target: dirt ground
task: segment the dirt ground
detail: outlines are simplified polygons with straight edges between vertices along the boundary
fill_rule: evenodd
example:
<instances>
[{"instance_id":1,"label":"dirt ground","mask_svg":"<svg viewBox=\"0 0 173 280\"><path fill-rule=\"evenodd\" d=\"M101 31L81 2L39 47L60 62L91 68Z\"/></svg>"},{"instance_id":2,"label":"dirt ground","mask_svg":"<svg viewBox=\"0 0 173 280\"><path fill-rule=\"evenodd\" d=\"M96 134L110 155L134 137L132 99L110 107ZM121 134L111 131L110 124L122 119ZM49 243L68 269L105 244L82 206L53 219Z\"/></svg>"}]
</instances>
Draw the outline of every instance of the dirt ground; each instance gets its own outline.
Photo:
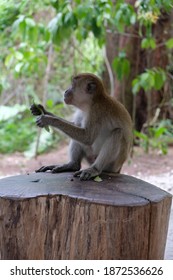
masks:
<instances>
[{"instance_id":1,"label":"dirt ground","mask_svg":"<svg viewBox=\"0 0 173 280\"><path fill-rule=\"evenodd\" d=\"M133 153L133 157L127 161L124 165L121 173L123 173L144 179L152 177L152 184L155 177L156 183L158 180L162 182L161 177L162 175L166 176L170 179L169 177L173 177L173 147L169 149L168 154L164 156L157 153L151 153L148 155L144 153L141 149L136 147ZM54 150L46 154L40 155L35 159L29 159L23 156L23 154L17 153L10 155L0 155L1 168L0 169L0 177L18 174L23 174L32 172L43 165L55 164L59 164L67 162L68 158L68 149L66 145L64 145L55 150ZM166 189L171 192L173 190L173 186L169 185Z\"/></svg>"},{"instance_id":2,"label":"dirt ground","mask_svg":"<svg viewBox=\"0 0 173 280\"><path fill-rule=\"evenodd\" d=\"M144 152L139 148L134 149L133 157L127 161L124 165L121 173L134 176L153 184L169 192L173 195L173 147L169 149L167 156L161 155L157 153L144 154ZM68 158L68 150L67 146L63 145L59 149L55 150L43 155L38 156L36 159L30 159L26 158L23 154L16 153L12 155L0 155L0 161L1 165L0 172L0 178L7 176L19 174L24 174L28 173L33 172L40 167L44 165L60 164L67 162ZM173 259L173 203L172 208L166 248L165 259Z\"/></svg>"}]
</instances>

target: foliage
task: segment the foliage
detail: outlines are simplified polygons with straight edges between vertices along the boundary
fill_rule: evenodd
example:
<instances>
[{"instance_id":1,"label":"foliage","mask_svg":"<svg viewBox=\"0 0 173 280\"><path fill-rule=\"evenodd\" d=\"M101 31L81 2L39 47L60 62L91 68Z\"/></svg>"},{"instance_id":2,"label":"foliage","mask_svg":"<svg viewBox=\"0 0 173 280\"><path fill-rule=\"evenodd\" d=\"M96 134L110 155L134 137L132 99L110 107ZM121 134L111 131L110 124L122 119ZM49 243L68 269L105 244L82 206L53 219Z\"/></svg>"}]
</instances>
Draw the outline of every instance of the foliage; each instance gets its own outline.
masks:
<instances>
[{"instance_id":1,"label":"foliage","mask_svg":"<svg viewBox=\"0 0 173 280\"><path fill-rule=\"evenodd\" d=\"M168 119L167 119L157 123L156 122L154 126L149 126L147 129L147 133L145 133L137 131L134 132L135 138L135 143L140 145L144 150L144 151L148 153L149 151L149 149L155 150L159 150L162 154L167 154L168 150L168 144L173 144L173 123Z\"/></svg>"},{"instance_id":2,"label":"foliage","mask_svg":"<svg viewBox=\"0 0 173 280\"><path fill-rule=\"evenodd\" d=\"M127 3L124 3L124 1L117 1L117 4L115 6L115 11L113 11L113 15L114 21L116 27L119 32L123 32L126 26L134 25L136 22L136 14L134 9L133 6Z\"/></svg>"},{"instance_id":3,"label":"foliage","mask_svg":"<svg viewBox=\"0 0 173 280\"><path fill-rule=\"evenodd\" d=\"M160 68L154 68L152 69L146 69L146 72L139 75L133 80L132 85L133 86L132 90L134 94L137 94L140 89L141 88L142 88L147 92L152 89L159 90L162 88L166 79L166 74L164 70Z\"/></svg>"},{"instance_id":4,"label":"foliage","mask_svg":"<svg viewBox=\"0 0 173 280\"><path fill-rule=\"evenodd\" d=\"M0 151L2 153L11 153L15 151L19 151L21 152L26 150L31 142L33 141L35 132L36 132L36 129L33 123L33 118L27 113L29 113L25 106L15 106L11 111L11 107L7 107L3 106L3 107L4 108L0 107L1 112L0 123L0 136L1 140Z\"/></svg>"},{"instance_id":5,"label":"foliage","mask_svg":"<svg viewBox=\"0 0 173 280\"><path fill-rule=\"evenodd\" d=\"M126 57L126 53L125 51L121 51L117 57L115 57L114 62L113 60L112 66L117 75L117 79L120 80L122 80L124 77L129 75L130 69L130 63L128 59Z\"/></svg>"},{"instance_id":6,"label":"foliage","mask_svg":"<svg viewBox=\"0 0 173 280\"><path fill-rule=\"evenodd\" d=\"M52 105L50 110L53 110L55 104L61 104L62 100L62 93L69 83L71 76L79 72L92 72L101 76L103 69L104 61L102 52L105 45L107 32L122 34L126 36L126 31L136 24L139 26L138 34L134 34L141 40L141 49L150 54L158 48L159 44L153 32L153 26L157 24L159 18L163 12L169 13L172 7L173 1L155 0L137 0L134 7L126 1L120 0L115 1L107 0L89 0L85 1L81 0L36 0L8 0L10 1L0 0L0 38L1 42L0 51L0 66L1 70L0 79L0 93L2 105L13 105L17 103L21 104L25 102L28 107L32 100L43 102L48 99ZM29 143L35 142L36 133L37 129L35 128L34 121L26 110L19 112L1 122L1 139L7 147L6 150L1 144L1 152L15 150L27 150ZM145 71L137 74L132 83L132 91L135 96L142 89L149 94L153 90L161 90L169 76L168 70L157 66L150 68L148 64ZM125 49L120 49L118 54L114 59L112 66L113 70L116 74L117 79L123 82L127 80L131 71L131 65L127 52L128 45ZM164 46L171 56L173 45L173 38L170 38L164 42ZM161 136L168 134L162 129L163 134L158 137L156 131L160 125L156 128L150 129L150 138L159 140ZM138 134L138 137L150 145L152 141L143 135ZM17 145L17 138L22 145ZM22 120L17 125L17 119ZM17 137L10 137L10 130L12 135ZM16 140L16 144L11 141ZM160 147L161 143L156 145Z\"/></svg>"},{"instance_id":7,"label":"foliage","mask_svg":"<svg viewBox=\"0 0 173 280\"><path fill-rule=\"evenodd\" d=\"M31 115L28 109L25 105L15 105L14 107L4 106L0 106L0 139L1 137L0 153L12 153L16 151L21 152L25 152L25 156L35 156L37 130L38 130L35 124L35 119ZM58 134L48 133L46 130L42 135L38 152L41 153L48 149L51 146L55 145L56 142L62 138Z\"/></svg>"}]
</instances>

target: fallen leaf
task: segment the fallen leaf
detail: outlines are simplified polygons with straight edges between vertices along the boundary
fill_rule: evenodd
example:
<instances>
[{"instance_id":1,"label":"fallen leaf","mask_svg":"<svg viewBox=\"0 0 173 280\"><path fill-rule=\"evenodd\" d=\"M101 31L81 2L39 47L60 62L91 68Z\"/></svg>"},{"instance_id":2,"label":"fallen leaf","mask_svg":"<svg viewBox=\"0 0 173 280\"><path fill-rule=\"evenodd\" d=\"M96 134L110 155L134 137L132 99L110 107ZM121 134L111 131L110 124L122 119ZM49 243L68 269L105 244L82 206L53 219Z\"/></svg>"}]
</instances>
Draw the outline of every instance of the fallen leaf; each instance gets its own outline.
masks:
<instances>
[{"instance_id":1,"label":"fallen leaf","mask_svg":"<svg viewBox=\"0 0 173 280\"><path fill-rule=\"evenodd\" d=\"M99 177L101 176L96 176L94 179L95 182L99 182L104 181Z\"/></svg>"}]
</instances>

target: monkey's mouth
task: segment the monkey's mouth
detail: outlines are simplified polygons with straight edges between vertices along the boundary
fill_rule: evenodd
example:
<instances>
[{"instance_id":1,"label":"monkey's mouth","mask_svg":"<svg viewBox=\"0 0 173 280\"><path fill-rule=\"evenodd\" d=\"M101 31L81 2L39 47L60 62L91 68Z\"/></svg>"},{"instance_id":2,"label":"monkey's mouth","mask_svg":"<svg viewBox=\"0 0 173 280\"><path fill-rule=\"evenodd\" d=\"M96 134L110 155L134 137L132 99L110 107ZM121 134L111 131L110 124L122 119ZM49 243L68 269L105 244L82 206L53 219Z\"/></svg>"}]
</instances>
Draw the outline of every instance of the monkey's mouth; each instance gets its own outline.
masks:
<instances>
[{"instance_id":1,"label":"monkey's mouth","mask_svg":"<svg viewBox=\"0 0 173 280\"><path fill-rule=\"evenodd\" d=\"M72 98L66 97L64 97L64 102L67 104L72 104Z\"/></svg>"}]
</instances>

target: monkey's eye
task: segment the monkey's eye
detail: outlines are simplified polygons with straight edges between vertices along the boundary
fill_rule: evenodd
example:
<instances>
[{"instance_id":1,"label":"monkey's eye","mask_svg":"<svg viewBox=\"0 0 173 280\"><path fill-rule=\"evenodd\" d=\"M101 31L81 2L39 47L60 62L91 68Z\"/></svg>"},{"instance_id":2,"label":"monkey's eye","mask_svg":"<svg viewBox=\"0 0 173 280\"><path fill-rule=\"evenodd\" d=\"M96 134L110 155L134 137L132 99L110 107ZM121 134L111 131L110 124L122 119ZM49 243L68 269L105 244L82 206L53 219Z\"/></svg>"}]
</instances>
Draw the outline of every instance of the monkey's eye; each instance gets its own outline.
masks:
<instances>
[{"instance_id":1,"label":"monkey's eye","mask_svg":"<svg viewBox=\"0 0 173 280\"><path fill-rule=\"evenodd\" d=\"M89 93L93 93L96 89L96 84L93 82L91 82L87 84L87 92Z\"/></svg>"}]
</instances>

